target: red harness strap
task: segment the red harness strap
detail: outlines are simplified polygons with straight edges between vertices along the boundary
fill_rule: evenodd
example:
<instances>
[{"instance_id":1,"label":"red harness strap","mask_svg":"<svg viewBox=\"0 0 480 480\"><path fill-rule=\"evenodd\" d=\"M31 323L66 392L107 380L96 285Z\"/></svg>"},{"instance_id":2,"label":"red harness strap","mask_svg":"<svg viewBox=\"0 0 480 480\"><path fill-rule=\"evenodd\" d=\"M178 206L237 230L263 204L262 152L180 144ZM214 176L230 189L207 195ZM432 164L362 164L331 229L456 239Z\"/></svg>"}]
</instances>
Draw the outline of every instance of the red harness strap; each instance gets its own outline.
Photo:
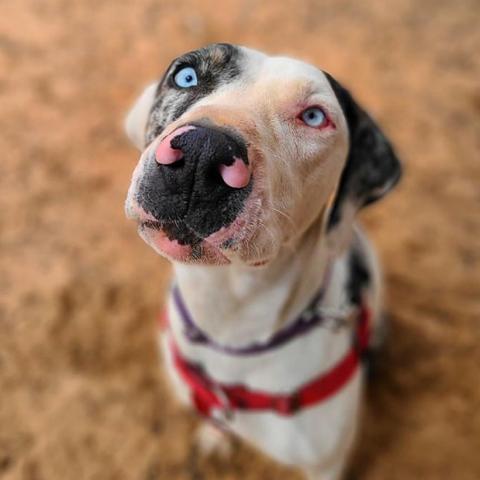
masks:
<instances>
[{"instance_id":1,"label":"red harness strap","mask_svg":"<svg viewBox=\"0 0 480 480\"><path fill-rule=\"evenodd\" d=\"M190 389L193 401L198 411L204 416L211 417L215 410L230 412L234 410L261 411L272 411L283 416L293 415L300 410L317 404L334 395L346 385L356 371L360 363L362 355L368 347L369 335L370 311L365 305L361 305L354 339L352 346L345 356L328 371L319 375L293 392L285 394L272 394L263 391L250 389L246 386L225 384L219 383L208 377L201 367L185 359L181 354L171 335L170 344L174 365L181 377Z\"/></svg>"}]
</instances>

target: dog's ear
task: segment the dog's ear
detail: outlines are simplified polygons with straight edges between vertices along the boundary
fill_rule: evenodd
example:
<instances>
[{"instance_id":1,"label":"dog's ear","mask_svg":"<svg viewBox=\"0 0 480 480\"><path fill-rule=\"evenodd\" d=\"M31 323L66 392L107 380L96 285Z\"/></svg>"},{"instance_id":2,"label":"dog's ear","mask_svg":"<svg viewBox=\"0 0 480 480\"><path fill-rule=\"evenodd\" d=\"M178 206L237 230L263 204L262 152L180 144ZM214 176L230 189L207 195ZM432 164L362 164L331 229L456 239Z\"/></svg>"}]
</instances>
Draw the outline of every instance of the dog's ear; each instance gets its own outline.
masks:
<instances>
[{"instance_id":1,"label":"dog's ear","mask_svg":"<svg viewBox=\"0 0 480 480\"><path fill-rule=\"evenodd\" d=\"M355 101L349 92L344 88L329 74L325 73L344 113L349 131L349 150L345 166L341 176L336 195L330 214L328 228L332 229L339 223L342 217L342 211L349 201L355 210L378 200L394 187L401 177L401 165L390 143L378 126L372 119Z\"/></svg>"},{"instance_id":2,"label":"dog's ear","mask_svg":"<svg viewBox=\"0 0 480 480\"><path fill-rule=\"evenodd\" d=\"M145 147L145 139L146 129L150 112L154 102L158 86L158 82L154 82L147 87L136 101L132 108L127 115L124 125L128 137L137 148L142 151Z\"/></svg>"}]
</instances>

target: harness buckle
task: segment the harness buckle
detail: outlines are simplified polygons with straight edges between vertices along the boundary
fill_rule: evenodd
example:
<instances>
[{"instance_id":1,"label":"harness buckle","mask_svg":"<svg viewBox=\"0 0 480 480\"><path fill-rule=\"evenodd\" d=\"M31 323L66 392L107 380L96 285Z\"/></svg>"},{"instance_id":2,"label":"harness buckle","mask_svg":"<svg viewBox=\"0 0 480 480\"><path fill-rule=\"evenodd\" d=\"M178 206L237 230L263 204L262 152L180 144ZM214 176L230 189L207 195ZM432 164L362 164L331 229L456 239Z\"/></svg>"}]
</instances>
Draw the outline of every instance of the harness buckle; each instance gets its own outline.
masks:
<instances>
[{"instance_id":1,"label":"harness buckle","mask_svg":"<svg viewBox=\"0 0 480 480\"><path fill-rule=\"evenodd\" d=\"M219 401L220 405L210 409L210 416L212 420L218 423L223 426L233 419L234 411L231 406L230 402L227 396L224 391L216 386L213 386L212 390L216 397Z\"/></svg>"},{"instance_id":2,"label":"harness buckle","mask_svg":"<svg viewBox=\"0 0 480 480\"><path fill-rule=\"evenodd\" d=\"M281 415L287 416L296 413L300 409L301 405L299 394L295 393L289 396L276 398L273 403L272 407Z\"/></svg>"}]
</instances>

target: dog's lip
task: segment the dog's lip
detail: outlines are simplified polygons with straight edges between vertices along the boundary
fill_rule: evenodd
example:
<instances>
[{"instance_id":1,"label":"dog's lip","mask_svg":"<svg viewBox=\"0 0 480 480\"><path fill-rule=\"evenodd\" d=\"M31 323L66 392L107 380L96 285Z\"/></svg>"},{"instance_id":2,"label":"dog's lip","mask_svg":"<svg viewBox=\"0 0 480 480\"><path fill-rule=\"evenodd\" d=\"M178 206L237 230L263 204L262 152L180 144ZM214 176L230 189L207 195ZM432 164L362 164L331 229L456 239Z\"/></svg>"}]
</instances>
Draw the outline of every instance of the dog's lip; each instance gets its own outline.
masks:
<instances>
[{"instance_id":1,"label":"dog's lip","mask_svg":"<svg viewBox=\"0 0 480 480\"><path fill-rule=\"evenodd\" d=\"M265 260L260 260L250 263L249 262L249 266L254 267L260 267L264 266L269 263L270 259L263 259Z\"/></svg>"},{"instance_id":2,"label":"dog's lip","mask_svg":"<svg viewBox=\"0 0 480 480\"><path fill-rule=\"evenodd\" d=\"M198 237L198 247L211 258L221 258L223 263L230 263L237 257L242 257L243 246L247 244L254 235L260 222L263 202L261 195L251 193L242 211L231 224L205 237L198 234L194 231L191 232ZM169 239L164 229L167 224L174 221L159 221L141 207L134 199L126 205L127 216L136 222L140 236L144 237L141 232L151 231L149 235L151 241L146 242L156 250L162 250L162 245L171 246L170 242L178 242L174 238ZM259 267L263 265L263 260L258 260L251 265L243 260L249 266ZM155 238L161 240L160 245L152 239ZM174 257L165 252L166 256ZM158 233L154 236L154 231Z\"/></svg>"},{"instance_id":3,"label":"dog's lip","mask_svg":"<svg viewBox=\"0 0 480 480\"><path fill-rule=\"evenodd\" d=\"M162 228L162 223L156 220L153 220L150 219L146 220L139 220L138 223L139 227L144 228L149 228L159 230L163 229Z\"/></svg>"},{"instance_id":4,"label":"dog's lip","mask_svg":"<svg viewBox=\"0 0 480 480\"><path fill-rule=\"evenodd\" d=\"M178 242L175 238L171 239L167 236L163 229L163 223L156 220L149 220L139 221L138 227L141 237L159 253L165 254L173 260L188 263L195 259L195 247L187 244L184 245ZM200 247L202 252L200 263L211 264L226 264L230 263L230 259L222 252L220 248L212 244L207 240L199 237L197 248ZM147 234L148 231L153 233Z\"/></svg>"}]
</instances>

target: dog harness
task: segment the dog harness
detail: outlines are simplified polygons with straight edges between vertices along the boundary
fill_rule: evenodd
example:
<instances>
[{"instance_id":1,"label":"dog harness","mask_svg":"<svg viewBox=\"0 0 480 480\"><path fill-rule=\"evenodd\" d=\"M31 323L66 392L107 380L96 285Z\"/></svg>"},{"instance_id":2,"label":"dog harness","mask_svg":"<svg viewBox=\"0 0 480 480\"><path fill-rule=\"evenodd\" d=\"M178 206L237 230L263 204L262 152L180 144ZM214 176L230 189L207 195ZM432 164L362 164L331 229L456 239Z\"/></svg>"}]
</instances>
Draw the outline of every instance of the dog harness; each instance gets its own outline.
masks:
<instances>
[{"instance_id":1,"label":"dog harness","mask_svg":"<svg viewBox=\"0 0 480 480\"><path fill-rule=\"evenodd\" d=\"M234 412L238 410L246 412L273 412L282 416L291 416L306 408L320 404L336 394L348 383L359 367L362 359L367 352L370 334L371 312L363 299L355 310L351 346L344 356L327 371L320 374L293 391L279 394L252 389L244 385L221 383L211 378L204 370L201 365L193 362L183 356L178 347L171 332L169 332L168 344L175 369L190 390L192 401L200 415L221 423L232 418ZM244 347L230 347L218 344L210 338L196 326L183 300L178 286L174 286L172 294L175 306L183 323L185 336L191 341L230 355L244 356L263 353L278 347L309 331L313 328L325 324L328 318L315 307L323 296L324 287L307 308L293 324L278 332L265 343L258 343ZM168 328L168 320L165 312L162 324Z\"/></svg>"}]
</instances>

